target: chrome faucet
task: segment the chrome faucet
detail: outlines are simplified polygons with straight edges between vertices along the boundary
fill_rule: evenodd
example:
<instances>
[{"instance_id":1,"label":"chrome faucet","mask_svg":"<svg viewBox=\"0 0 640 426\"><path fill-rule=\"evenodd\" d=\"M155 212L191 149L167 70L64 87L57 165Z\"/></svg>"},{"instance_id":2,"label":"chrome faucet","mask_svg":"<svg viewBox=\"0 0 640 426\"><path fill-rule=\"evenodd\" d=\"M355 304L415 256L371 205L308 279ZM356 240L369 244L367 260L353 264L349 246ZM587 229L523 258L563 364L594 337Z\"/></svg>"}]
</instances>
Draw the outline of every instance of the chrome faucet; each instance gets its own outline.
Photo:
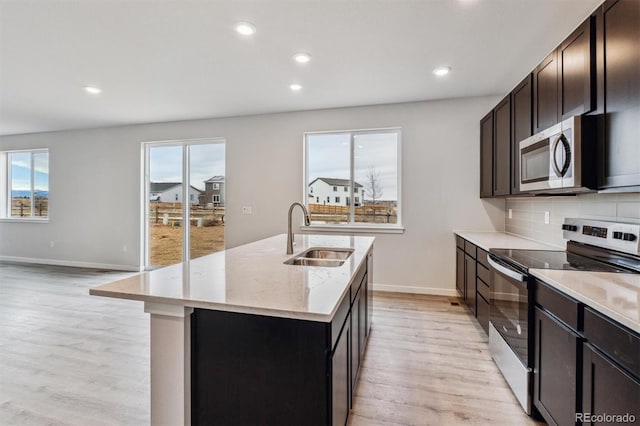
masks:
<instances>
[{"instance_id":1,"label":"chrome faucet","mask_svg":"<svg viewBox=\"0 0 640 426\"><path fill-rule=\"evenodd\" d=\"M292 231L292 212L295 206L297 205L301 207L304 213L305 222L305 226L310 226L310 220L308 211L304 205L298 202L293 202L290 207L288 214L288 224L287 245L287 249L286 254L293 254L294 235Z\"/></svg>"}]
</instances>

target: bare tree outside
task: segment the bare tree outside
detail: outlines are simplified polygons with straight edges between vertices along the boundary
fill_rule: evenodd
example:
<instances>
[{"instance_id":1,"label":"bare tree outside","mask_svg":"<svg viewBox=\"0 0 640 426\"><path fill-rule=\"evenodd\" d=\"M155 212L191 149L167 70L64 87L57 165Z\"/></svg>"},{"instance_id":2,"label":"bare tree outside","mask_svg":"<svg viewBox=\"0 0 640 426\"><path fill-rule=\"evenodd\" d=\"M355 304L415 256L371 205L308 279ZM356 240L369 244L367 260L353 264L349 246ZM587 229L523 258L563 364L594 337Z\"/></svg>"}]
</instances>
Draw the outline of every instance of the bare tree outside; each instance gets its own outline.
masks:
<instances>
[{"instance_id":1,"label":"bare tree outside","mask_svg":"<svg viewBox=\"0 0 640 426\"><path fill-rule=\"evenodd\" d=\"M372 200L372 204L376 204L376 201L382 197L383 193L383 187L380 181L380 172L372 165L368 168L365 186L367 193L368 197Z\"/></svg>"}]
</instances>

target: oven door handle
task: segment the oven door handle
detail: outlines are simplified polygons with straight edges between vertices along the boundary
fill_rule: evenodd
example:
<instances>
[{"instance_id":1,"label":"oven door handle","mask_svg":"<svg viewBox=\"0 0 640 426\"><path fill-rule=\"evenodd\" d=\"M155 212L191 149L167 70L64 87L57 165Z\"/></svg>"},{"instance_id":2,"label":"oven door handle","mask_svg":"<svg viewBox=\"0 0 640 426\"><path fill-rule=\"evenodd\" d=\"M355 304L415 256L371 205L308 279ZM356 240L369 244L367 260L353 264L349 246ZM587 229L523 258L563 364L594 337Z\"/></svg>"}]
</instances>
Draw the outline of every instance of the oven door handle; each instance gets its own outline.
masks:
<instances>
[{"instance_id":1,"label":"oven door handle","mask_svg":"<svg viewBox=\"0 0 640 426\"><path fill-rule=\"evenodd\" d=\"M493 259L490 254L487 258L490 265L498 272L520 282L525 282L526 280L525 276L506 267L498 263Z\"/></svg>"}]
</instances>

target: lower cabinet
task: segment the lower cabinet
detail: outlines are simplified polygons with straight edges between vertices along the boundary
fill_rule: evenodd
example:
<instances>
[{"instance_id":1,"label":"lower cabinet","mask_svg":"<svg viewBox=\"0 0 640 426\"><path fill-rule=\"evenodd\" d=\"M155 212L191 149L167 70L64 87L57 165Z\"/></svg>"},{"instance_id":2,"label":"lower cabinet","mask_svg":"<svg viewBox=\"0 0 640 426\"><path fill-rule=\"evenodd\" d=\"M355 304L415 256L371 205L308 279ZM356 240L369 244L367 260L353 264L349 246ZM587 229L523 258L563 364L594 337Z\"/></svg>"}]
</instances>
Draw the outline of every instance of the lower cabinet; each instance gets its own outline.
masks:
<instances>
[{"instance_id":1,"label":"lower cabinet","mask_svg":"<svg viewBox=\"0 0 640 426\"><path fill-rule=\"evenodd\" d=\"M466 298L466 302L469 307L474 314L476 313L476 290L477 292L476 282L477 278L476 273L476 260L469 255L465 253L465 276Z\"/></svg>"},{"instance_id":2,"label":"lower cabinet","mask_svg":"<svg viewBox=\"0 0 640 426\"><path fill-rule=\"evenodd\" d=\"M536 280L535 287L536 296L535 319L534 387L533 404L544 420L551 425L565 425L584 424L595 425L633 423L640 420L640 335L540 281Z\"/></svg>"},{"instance_id":3,"label":"lower cabinet","mask_svg":"<svg viewBox=\"0 0 640 426\"><path fill-rule=\"evenodd\" d=\"M456 235L456 290L459 296L472 312L484 330L488 335L489 317L489 272L487 260L487 252L471 243Z\"/></svg>"},{"instance_id":4,"label":"lower cabinet","mask_svg":"<svg viewBox=\"0 0 640 426\"><path fill-rule=\"evenodd\" d=\"M466 295L465 288L465 255L463 250L459 248L456 248L456 288L459 295L464 300Z\"/></svg>"},{"instance_id":5,"label":"lower cabinet","mask_svg":"<svg viewBox=\"0 0 640 426\"><path fill-rule=\"evenodd\" d=\"M590 344L585 344L583 350L583 382L582 405L582 424L597 425L619 423L634 423L631 417L640 422L640 381L618 366ZM604 414L622 417L609 419L597 417Z\"/></svg>"},{"instance_id":6,"label":"lower cabinet","mask_svg":"<svg viewBox=\"0 0 640 426\"><path fill-rule=\"evenodd\" d=\"M535 312L534 394L533 401L535 406L550 425L570 425L575 423L575 413L579 412L576 399L577 393L578 365L581 346L581 338L572 330L560 321L537 306Z\"/></svg>"},{"instance_id":7,"label":"lower cabinet","mask_svg":"<svg viewBox=\"0 0 640 426\"><path fill-rule=\"evenodd\" d=\"M362 289L360 289L354 299L351 309L350 324L351 322L351 356L350 354L351 362L351 385L354 390L360 365L360 349L359 351L361 329L359 323L360 317L362 316L361 307L364 308L361 304L362 298Z\"/></svg>"}]
</instances>

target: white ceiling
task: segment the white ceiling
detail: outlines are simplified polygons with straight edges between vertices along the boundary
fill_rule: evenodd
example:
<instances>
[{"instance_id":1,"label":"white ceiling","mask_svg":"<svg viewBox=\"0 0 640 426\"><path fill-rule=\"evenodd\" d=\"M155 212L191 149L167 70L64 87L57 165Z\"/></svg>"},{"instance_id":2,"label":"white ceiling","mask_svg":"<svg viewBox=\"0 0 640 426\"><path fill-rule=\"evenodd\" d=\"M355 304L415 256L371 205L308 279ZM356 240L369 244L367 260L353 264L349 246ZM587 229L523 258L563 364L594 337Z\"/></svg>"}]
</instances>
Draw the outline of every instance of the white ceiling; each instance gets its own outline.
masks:
<instances>
[{"instance_id":1,"label":"white ceiling","mask_svg":"<svg viewBox=\"0 0 640 426\"><path fill-rule=\"evenodd\" d=\"M599 0L165 0L0 0L0 135L178 120L484 95L505 94L598 5ZM239 21L250 21L258 31L250 40L235 33L232 26ZM312 62L303 67L293 62L292 55L301 50L312 54ZM449 65L454 70L442 79L431 74L434 66ZM90 96L81 88L88 84L103 88L100 96ZM297 94L287 88L294 81L304 86Z\"/></svg>"}]
</instances>

